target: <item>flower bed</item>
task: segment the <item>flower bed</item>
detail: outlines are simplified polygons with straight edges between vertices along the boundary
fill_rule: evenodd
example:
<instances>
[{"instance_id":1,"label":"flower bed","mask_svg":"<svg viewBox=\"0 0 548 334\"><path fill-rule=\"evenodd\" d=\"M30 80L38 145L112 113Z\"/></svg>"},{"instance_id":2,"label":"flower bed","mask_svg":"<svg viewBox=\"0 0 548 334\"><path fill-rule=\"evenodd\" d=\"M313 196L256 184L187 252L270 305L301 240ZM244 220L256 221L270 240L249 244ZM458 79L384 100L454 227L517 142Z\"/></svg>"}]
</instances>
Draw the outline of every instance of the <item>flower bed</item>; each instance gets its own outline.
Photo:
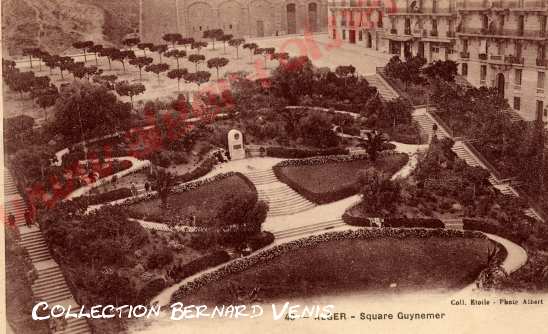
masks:
<instances>
[{"instance_id":1,"label":"flower bed","mask_svg":"<svg viewBox=\"0 0 548 334\"><path fill-rule=\"evenodd\" d=\"M483 234L475 232L435 229L365 229L335 232L331 232L320 235L316 235L272 247L258 253L245 258L238 259L215 271L207 273L197 278L182 285L172 296L171 301L176 302L196 294L200 289L208 285L227 280L228 276L239 274L250 268L267 263L283 255L302 249L312 249L328 242L352 240L374 240L385 239L402 240L410 238L423 239L427 242L433 238L447 239L448 240L458 238L466 240L474 239L477 240L485 240L486 238Z\"/></svg>"},{"instance_id":2,"label":"flower bed","mask_svg":"<svg viewBox=\"0 0 548 334\"><path fill-rule=\"evenodd\" d=\"M103 203L110 202L118 200L132 196L131 189L127 188L120 188L113 190L95 195L75 198L74 201L85 201L89 205L95 205Z\"/></svg>"},{"instance_id":3,"label":"flower bed","mask_svg":"<svg viewBox=\"0 0 548 334\"><path fill-rule=\"evenodd\" d=\"M219 174L209 178L182 184L175 186L172 190L172 194L168 197L169 205L174 209L170 211L159 208L160 202L158 193L154 192L125 200L121 204L130 207L129 213L132 218L155 222L166 223L179 222L193 215L202 218L204 222L210 221L215 215L218 208L222 203L223 196L238 195L248 191L253 193L257 196L257 191L253 183L246 178L243 174L235 172L231 172L223 174ZM192 192L192 194L186 194Z\"/></svg>"},{"instance_id":4,"label":"flower bed","mask_svg":"<svg viewBox=\"0 0 548 334\"><path fill-rule=\"evenodd\" d=\"M180 281L195 274L199 272L226 262L230 260L230 256L225 250L221 250L203 256L184 265L180 266L175 266L169 274L171 278L175 281Z\"/></svg>"},{"instance_id":5,"label":"flower bed","mask_svg":"<svg viewBox=\"0 0 548 334\"><path fill-rule=\"evenodd\" d=\"M368 160L366 155L361 154L342 156L326 156L310 158L298 160L286 160L275 165L273 169L276 176L283 182L287 184L293 189L309 200L319 204L324 204L339 200L353 195L358 192L357 184L358 176L358 172L369 167L374 167L391 174L396 172L407 163L408 157L406 154L396 154L391 151L381 152L379 159L374 163Z\"/></svg>"},{"instance_id":6,"label":"flower bed","mask_svg":"<svg viewBox=\"0 0 548 334\"><path fill-rule=\"evenodd\" d=\"M343 155L349 154L348 149L344 148L315 149L292 148L280 147L267 147L266 150L266 155L271 157L284 158L304 158L320 156Z\"/></svg>"},{"instance_id":7,"label":"flower bed","mask_svg":"<svg viewBox=\"0 0 548 334\"><path fill-rule=\"evenodd\" d=\"M440 219L428 218L417 218L395 217L390 217L382 219L382 227L391 228L430 228L434 229L445 228L444 223ZM351 215L348 211L343 214L342 218L345 223L352 226L369 227L375 226L371 220L375 218L369 217L357 216Z\"/></svg>"}]
</instances>

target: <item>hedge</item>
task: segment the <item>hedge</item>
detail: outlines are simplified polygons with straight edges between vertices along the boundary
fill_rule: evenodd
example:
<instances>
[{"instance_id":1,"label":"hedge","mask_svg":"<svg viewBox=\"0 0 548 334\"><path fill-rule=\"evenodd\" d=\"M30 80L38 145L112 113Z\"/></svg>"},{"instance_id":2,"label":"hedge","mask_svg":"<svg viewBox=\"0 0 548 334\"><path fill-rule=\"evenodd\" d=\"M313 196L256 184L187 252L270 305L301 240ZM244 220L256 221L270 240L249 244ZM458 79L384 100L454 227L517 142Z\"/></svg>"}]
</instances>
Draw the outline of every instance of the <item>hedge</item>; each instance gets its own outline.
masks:
<instances>
[{"instance_id":1,"label":"hedge","mask_svg":"<svg viewBox=\"0 0 548 334\"><path fill-rule=\"evenodd\" d=\"M528 238L528 236L517 230L512 230L503 226L494 223L490 223L486 221L482 220L474 219L469 219L465 218L463 221L463 230L471 230L480 231L496 235L502 237L511 241L518 244L523 245Z\"/></svg>"},{"instance_id":2,"label":"hedge","mask_svg":"<svg viewBox=\"0 0 548 334\"><path fill-rule=\"evenodd\" d=\"M196 168L189 172L182 175L175 176L175 182L180 184L191 181L195 179L203 176L209 173L213 168L217 162L216 158L210 156L203 160Z\"/></svg>"},{"instance_id":3,"label":"hedge","mask_svg":"<svg viewBox=\"0 0 548 334\"><path fill-rule=\"evenodd\" d=\"M403 217L401 218L386 218L383 223L383 227L389 227L396 228L400 227L405 228L445 228L444 224L441 220L433 218L407 218Z\"/></svg>"},{"instance_id":4,"label":"hedge","mask_svg":"<svg viewBox=\"0 0 548 334\"><path fill-rule=\"evenodd\" d=\"M80 200L87 201L87 205L95 205L107 202L110 202L125 198L132 196L131 189L127 188L121 188L113 190L107 192L95 195L84 197L80 197L74 200Z\"/></svg>"},{"instance_id":5,"label":"hedge","mask_svg":"<svg viewBox=\"0 0 548 334\"><path fill-rule=\"evenodd\" d=\"M254 251L261 249L274 242L275 238L273 233L267 231L263 231L255 236L250 237L247 242L248 242L249 247Z\"/></svg>"},{"instance_id":6,"label":"hedge","mask_svg":"<svg viewBox=\"0 0 548 334\"><path fill-rule=\"evenodd\" d=\"M278 245L272 247L244 258L240 258L233 261L214 271L206 273L184 284L172 295L171 300L172 303L180 301L187 296L191 295L203 287L209 284L220 281L231 275L240 273L252 267L266 263L280 256L299 249L316 247L323 243L332 241L353 240L373 240L381 238L389 238L399 240L411 238L429 239L433 237L450 238L460 237L461 238L475 238L486 239L486 236L478 232L437 229L397 229L387 228L385 229L364 229L330 232L323 234L315 235Z\"/></svg>"},{"instance_id":7,"label":"hedge","mask_svg":"<svg viewBox=\"0 0 548 334\"><path fill-rule=\"evenodd\" d=\"M271 157L284 158L305 158L319 156L341 155L345 155L349 154L349 150L345 148L341 148L337 147L336 148L320 149L307 149L297 148L275 147L266 147L266 155Z\"/></svg>"},{"instance_id":8,"label":"hedge","mask_svg":"<svg viewBox=\"0 0 548 334\"><path fill-rule=\"evenodd\" d=\"M230 260L230 256L225 250L221 250L203 256L184 265L174 269L172 274L172 278L177 281L179 281L191 276L199 272L226 262Z\"/></svg>"},{"instance_id":9,"label":"hedge","mask_svg":"<svg viewBox=\"0 0 548 334\"><path fill-rule=\"evenodd\" d=\"M446 228L444 224L441 220L432 218L411 218L401 217L397 218L392 217L383 219L382 227L391 228L424 228L441 229ZM348 225L364 227L372 227L373 225L371 222L369 217L363 217L353 216L345 212L342 217L343 221Z\"/></svg>"}]
</instances>

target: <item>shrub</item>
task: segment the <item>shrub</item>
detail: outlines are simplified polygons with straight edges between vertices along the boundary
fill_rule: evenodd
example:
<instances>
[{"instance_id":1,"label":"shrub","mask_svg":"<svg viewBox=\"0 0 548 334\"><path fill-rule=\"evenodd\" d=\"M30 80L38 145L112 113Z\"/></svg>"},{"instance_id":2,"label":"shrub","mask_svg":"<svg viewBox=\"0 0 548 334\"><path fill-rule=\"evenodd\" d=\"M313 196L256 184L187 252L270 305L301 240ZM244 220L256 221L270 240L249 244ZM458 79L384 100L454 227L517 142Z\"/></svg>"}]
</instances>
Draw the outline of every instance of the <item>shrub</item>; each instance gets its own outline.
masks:
<instances>
[{"instance_id":1,"label":"shrub","mask_svg":"<svg viewBox=\"0 0 548 334\"><path fill-rule=\"evenodd\" d=\"M174 280L179 281L183 279L193 275L199 272L226 262L230 260L230 255L226 251L222 250L205 255L182 266L178 266L173 270Z\"/></svg>"},{"instance_id":2,"label":"shrub","mask_svg":"<svg viewBox=\"0 0 548 334\"><path fill-rule=\"evenodd\" d=\"M266 152L267 156L282 158L305 158L318 156L341 155L345 155L349 154L348 149L344 148L313 149L290 148L282 147L267 147Z\"/></svg>"},{"instance_id":3,"label":"shrub","mask_svg":"<svg viewBox=\"0 0 548 334\"><path fill-rule=\"evenodd\" d=\"M173 255L172 251L166 248L164 248L158 251L157 251L149 256L147 260L147 267L149 270L152 269L161 268L170 263L173 261Z\"/></svg>"},{"instance_id":4,"label":"shrub","mask_svg":"<svg viewBox=\"0 0 548 334\"><path fill-rule=\"evenodd\" d=\"M264 231L260 233L250 237L248 240L248 244L250 248L254 251L265 247L274 242L275 238L273 234L272 233L267 231Z\"/></svg>"},{"instance_id":5,"label":"shrub","mask_svg":"<svg viewBox=\"0 0 548 334\"><path fill-rule=\"evenodd\" d=\"M80 199L86 201L88 205L96 205L101 203L110 202L129 197L132 196L131 189L127 188L120 188L114 190L103 193L97 195L85 197L81 197L74 200L78 200Z\"/></svg>"},{"instance_id":6,"label":"shrub","mask_svg":"<svg viewBox=\"0 0 548 334\"><path fill-rule=\"evenodd\" d=\"M155 279L151 280L145 284L138 294L138 300L140 301L147 302L152 298L158 294L164 289L167 287L166 280L160 277Z\"/></svg>"}]
</instances>

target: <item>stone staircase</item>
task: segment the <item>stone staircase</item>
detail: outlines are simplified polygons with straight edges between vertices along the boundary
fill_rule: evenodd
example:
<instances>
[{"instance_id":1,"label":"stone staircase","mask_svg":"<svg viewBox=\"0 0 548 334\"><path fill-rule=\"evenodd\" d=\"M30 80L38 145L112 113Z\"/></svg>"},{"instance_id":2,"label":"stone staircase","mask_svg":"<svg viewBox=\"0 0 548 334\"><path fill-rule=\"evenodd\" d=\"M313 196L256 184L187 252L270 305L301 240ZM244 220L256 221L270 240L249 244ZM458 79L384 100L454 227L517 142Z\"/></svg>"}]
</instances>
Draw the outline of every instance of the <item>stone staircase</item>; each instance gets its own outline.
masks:
<instances>
[{"instance_id":1,"label":"stone staircase","mask_svg":"<svg viewBox=\"0 0 548 334\"><path fill-rule=\"evenodd\" d=\"M322 231L326 231L338 227L344 226L348 226L340 219L325 221L303 226L293 228L273 233L276 239L281 239L297 237L308 235L317 232Z\"/></svg>"},{"instance_id":2,"label":"stone staircase","mask_svg":"<svg viewBox=\"0 0 548 334\"><path fill-rule=\"evenodd\" d=\"M32 283L31 287L34 297L39 301L44 301L51 305L59 304L66 307L70 305L74 308L79 308L66 282L62 271L58 264L52 259L47 245L41 231L36 225L29 227L25 226L24 213L26 209L26 204L22 197L18 194L16 185L10 173L5 168L4 175L5 207L6 207L5 216L7 216L10 212L14 214L20 235L20 245L27 250L33 265L37 272L37 279ZM85 319L78 319L70 318L67 322L64 328L56 331L55 333L68 334L86 334L91 333L91 329Z\"/></svg>"},{"instance_id":3,"label":"stone staircase","mask_svg":"<svg viewBox=\"0 0 548 334\"><path fill-rule=\"evenodd\" d=\"M417 109L413 114L413 118L419 125L422 132L430 138L433 132L433 126L435 123L438 127L436 134L439 139L447 137L451 137L443 127L439 124L423 109ZM463 142L456 140L452 149L459 158L464 160L469 165L488 169L473 152L470 151ZM504 195L516 198L520 196L511 185L501 181L492 174L490 174L489 179L490 183ZM527 215L540 221L544 220L537 214L533 208L528 208L523 212Z\"/></svg>"},{"instance_id":4,"label":"stone staircase","mask_svg":"<svg viewBox=\"0 0 548 334\"><path fill-rule=\"evenodd\" d=\"M244 174L256 185L258 191L259 199L269 203L269 209L268 216L273 217L293 214L313 208L315 204L309 201L285 184L279 181L272 169L249 172Z\"/></svg>"},{"instance_id":5,"label":"stone staircase","mask_svg":"<svg viewBox=\"0 0 548 334\"><path fill-rule=\"evenodd\" d=\"M376 87L382 99L386 101L390 101L398 98L399 96L397 92L391 87L377 74L372 74L374 75L368 75L364 77L368 81L369 85Z\"/></svg>"},{"instance_id":6,"label":"stone staircase","mask_svg":"<svg viewBox=\"0 0 548 334\"><path fill-rule=\"evenodd\" d=\"M446 229L461 230L463 230L463 223L462 219L447 219L442 221L444 224Z\"/></svg>"},{"instance_id":7,"label":"stone staircase","mask_svg":"<svg viewBox=\"0 0 548 334\"><path fill-rule=\"evenodd\" d=\"M437 124L433 118L425 112L418 113L414 113L412 118L416 121L420 128L422 133L429 138L431 138L433 134L433 128L434 124ZM450 137L448 133L442 128L438 126L438 130L436 132L437 139L441 139L445 138Z\"/></svg>"}]
</instances>

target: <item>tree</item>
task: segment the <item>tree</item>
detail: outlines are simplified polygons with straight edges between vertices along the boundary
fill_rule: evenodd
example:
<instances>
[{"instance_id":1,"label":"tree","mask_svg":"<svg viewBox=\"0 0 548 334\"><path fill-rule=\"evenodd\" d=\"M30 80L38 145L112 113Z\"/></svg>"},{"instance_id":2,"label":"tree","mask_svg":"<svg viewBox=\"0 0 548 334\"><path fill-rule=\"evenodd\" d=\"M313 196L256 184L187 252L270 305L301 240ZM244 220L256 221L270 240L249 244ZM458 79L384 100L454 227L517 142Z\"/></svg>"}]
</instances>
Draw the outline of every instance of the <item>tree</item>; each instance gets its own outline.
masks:
<instances>
[{"instance_id":1,"label":"tree","mask_svg":"<svg viewBox=\"0 0 548 334\"><path fill-rule=\"evenodd\" d=\"M63 57L59 57L57 65L59 67L62 80L64 80L63 73L64 70L70 71L70 69L74 66L74 62L75 63L73 58L66 56L61 56Z\"/></svg>"},{"instance_id":2,"label":"tree","mask_svg":"<svg viewBox=\"0 0 548 334\"><path fill-rule=\"evenodd\" d=\"M115 49L114 54L113 52L112 58L113 60L118 61L123 65L123 70L125 73L126 69L125 66L125 61L129 59L129 60L136 59L135 55L133 51L124 51Z\"/></svg>"},{"instance_id":3,"label":"tree","mask_svg":"<svg viewBox=\"0 0 548 334\"><path fill-rule=\"evenodd\" d=\"M395 100L387 101L378 116L377 125L382 128L387 128L391 126L394 131L398 124L410 124L412 121L412 107L404 99L399 98Z\"/></svg>"},{"instance_id":4,"label":"tree","mask_svg":"<svg viewBox=\"0 0 548 334\"><path fill-rule=\"evenodd\" d=\"M341 65L336 67L335 72L336 75L344 80L344 85L345 89L347 85L347 79L354 76L356 70L354 66L350 65L345 66Z\"/></svg>"},{"instance_id":5,"label":"tree","mask_svg":"<svg viewBox=\"0 0 548 334\"><path fill-rule=\"evenodd\" d=\"M88 62L87 61L87 51L95 44L91 41L81 41L77 42L74 42L72 46L77 49L82 50L84 57L84 63Z\"/></svg>"},{"instance_id":6,"label":"tree","mask_svg":"<svg viewBox=\"0 0 548 334\"><path fill-rule=\"evenodd\" d=\"M217 74L217 80L219 80L219 68L226 66L229 62L230 61L226 58L222 57L216 57L208 60L207 63L208 68L216 68Z\"/></svg>"},{"instance_id":7,"label":"tree","mask_svg":"<svg viewBox=\"0 0 548 334\"><path fill-rule=\"evenodd\" d=\"M55 118L52 124L52 130L56 133L61 134L67 142L77 142L87 138L95 137L112 132L113 127L122 126L127 125L130 117L130 104L121 102L118 100L117 96L102 86L83 81L79 81L65 86L60 89L60 95L57 103L55 107Z\"/></svg>"},{"instance_id":8,"label":"tree","mask_svg":"<svg viewBox=\"0 0 548 334\"><path fill-rule=\"evenodd\" d=\"M247 241L251 237L256 235L261 232L262 224L266 219L268 210L268 206L264 201L259 201L256 195L252 193L247 193L237 196L231 195L224 198L217 214L214 219L216 228L220 232L224 227L231 228L230 232L219 233L216 235L222 235L221 242L229 245L239 246Z\"/></svg>"},{"instance_id":9,"label":"tree","mask_svg":"<svg viewBox=\"0 0 548 334\"><path fill-rule=\"evenodd\" d=\"M173 175L163 169L158 168L158 170L155 176L155 183L158 194L161 200L161 208L165 210L168 206L168 198L175 183L175 180Z\"/></svg>"},{"instance_id":10,"label":"tree","mask_svg":"<svg viewBox=\"0 0 548 334\"><path fill-rule=\"evenodd\" d=\"M305 116L300 118L297 125L298 133L297 135L303 138L306 144L317 147L325 148L326 147L333 147L339 144L339 138L332 130L332 122L330 117L326 113L308 112Z\"/></svg>"},{"instance_id":11,"label":"tree","mask_svg":"<svg viewBox=\"0 0 548 334\"><path fill-rule=\"evenodd\" d=\"M145 67L145 71L154 73L156 74L158 79L158 83L160 83L160 74L169 70L169 65L165 63L160 63L158 64L152 64Z\"/></svg>"},{"instance_id":12,"label":"tree","mask_svg":"<svg viewBox=\"0 0 548 334\"><path fill-rule=\"evenodd\" d=\"M394 212L398 204L401 200L401 188L399 183L395 182L390 179L390 175L377 171L375 168L371 167L364 171L360 171L358 175L358 184L362 198L361 206L364 208L367 214L379 215L383 216Z\"/></svg>"},{"instance_id":13,"label":"tree","mask_svg":"<svg viewBox=\"0 0 548 334\"><path fill-rule=\"evenodd\" d=\"M133 110L133 97L141 94L145 92L146 88L143 84L139 83L132 84L127 81L124 80L117 83L116 82L115 88L116 92L121 96L126 96L130 97L131 105Z\"/></svg>"},{"instance_id":14,"label":"tree","mask_svg":"<svg viewBox=\"0 0 548 334\"><path fill-rule=\"evenodd\" d=\"M236 50L236 59L239 59L239 47L243 44L245 43L245 39L241 38L235 38L228 41L229 45L235 48Z\"/></svg>"},{"instance_id":15,"label":"tree","mask_svg":"<svg viewBox=\"0 0 548 334\"><path fill-rule=\"evenodd\" d=\"M94 54L96 62L96 66L99 66L98 61L98 54L100 54L101 53L103 49L103 45L99 44L95 45L94 45L88 49L88 51Z\"/></svg>"},{"instance_id":16,"label":"tree","mask_svg":"<svg viewBox=\"0 0 548 334\"><path fill-rule=\"evenodd\" d=\"M182 35L178 33L168 33L163 35L162 39L167 42L172 44L172 47L175 48L175 46L178 42L182 40Z\"/></svg>"},{"instance_id":17,"label":"tree","mask_svg":"<svg viewBox=\"0 0 548 334\"><path fill-rule=\"evenodd\" d=\"M185 68L181 69L174 69L168 72L167 74L168 78L173 79L177 79L178 87L178 92L180 92L180 80L184 78L188 73L188 70Z\"/></svg>"},{"instance_id":18,"label":"tree","mask_svg":"<svg viewBox=\"0 0 548 334\"><path fill-rule=\"evenodd\" d=\"M109 70L113 71L112 70L112 63L119 52L119 50L115 48L111 47L107 48L103 48L100 52L100 55L107 58L109 65Z\"/></svg>"},{"instance_id":19,"label":"tree","mask_svg":"<svg viewBox=\"0 0 548 334\"><path fill-rule=\"evenodd\" d=\"M451 60L441 61L442 60L437 60L432 63L426 66L422 71L429 79L434 79L443 80L447 82L454 82L454 79L457 74L457 70L458 68L457 63Z\"/></svg>"},{"instance_id":20,"label":"tree","mask_svg":"<svg viewBox=\"0 0 548 334\"><path fill-rule=\"evenodd\" d=\"M295 57L290 59L284 64L275 69L272 75L272 91L279 97L286 98L291 105L297 105L301 97L308 95L312 95L314 86L316 82L314 68L308 57Z\"/></svg>"},{"instance_id":21,"label":"tree","mask_svg":"<svg viewBox=\"0 0 548 334\"><path fill-rule=\"evenodd\" d=\"M203 83L204 83L208 82L212 73L205 71L196 71L198 72L189 73L184 77L185 81L194 83L198 85L199 88Z\"/></svg>"},{"instance_id":22,"label":"tree","mask_svg":"<svg viewBox=\"0 0 548 334\"><path fill-rule=\"evenodd\" d=\"M266 70L267 66L267 58L275 53L275 48L256 48L254 51L255 54L259 54L263 55L264 59L264 67Z\"/></svg>"},{"instance_id":23,"label":"tree","mask_svg":"<svg viewBox=\"0 0 548 334\"><path fill-rule=\"evenodd\" d=\"M160 62L162 62L162 55L168 50L168 46L165 44L160 44L162 45L157 45L153 46L150 50L153 52L154 52L158 53Z\"/></svg>"},{"instance_id":24,"label":"tree","mask_svg":"<svg viewBox=\"0 0 548 334\"><path fill-rule=\"evenodd\" d=\"M212 50L215 50L215 41L222 37L224 33L222 29L208 29L210 30L205 30L203 33L203 38L207 38L211 40L212 42Z\"/></svg>"},{"instance_id":25,"label":"tree","mask_svg":"<svg viewBox=\"0 0 548 334\"><path fill-rule=\"evenodd\" d=\"M285 52L276 52L271 55L271 59L276 60L281 64L289 59L289 53Z\"/></svg>"},{"instance_id":26,"label":"tree","mask_svg":"<svg viewBox=\"0 0 548 334\"><path fill-rule=\"evenodd\" d=\"M223 42L224 54L226 54L226 43L231 41L233 37L233 35L231 34L223 34L218 38L218 42L219 41Z\"/></svg>"},{"instance_id":27,"label":"tree","mask_svg":"<svg viewBox=\"0 0 548 334\"><path fill-rule=\"evenodd\" d=\"M177 67L179 70L180 66L179 59L181 59L187 56L187 55L186 51L182 50L173 49L165 53L165 56L171 58L175 58L177 63Z\"/></svg>"},{"instance_id":28,"label":"tree","mask_svg":"<svg viewBox=\"0 0 548 334\"><path fill-rule=\"evenodd\" d=\"M409 58L403 63L398 56L393 56L385 68L385 73L389 76L402 81L405 85L406 91L409 83L415 83L420 84L424 81L420 74L422 68L426 62L424 58L418 56Z\"/></svg>"},{"instance_id":29,"label":"tree","mask_svg":"<svg viewBox=\"0 0 548 334\"><path fill-rule=\"evenodd\" d=\"M204 55L196 54L192 54L188 56L188 60L193 63L195 64L195 70L197 73L198 69L198 65L206 60Z\"/></svg>"},{"instance_id":30,"label":"tree","mask_svg":"<svg viewBox=\"0 0 548 334\"><path fill-rule=\"evenodd\" d=\"M43 60L45 64L50 70L50 74L52 74L53 73L53 69L57 67L58 66L59 56L55 55L48 55L44 57Z\"/></svg>"},{"instance_id":31,"label":"tree","mask_svg":"<svg viewBox=\"0 0 548 334\"><path fill-rule=\"evenodd\" d=\"M146 52L147 49L151 51L153 51L154 45L153 43L140 43L136 45L138 46L137 47L144 52L144 57L148 56L147 55Z\"/></svg>"},{"instance_id":32,"label":"tree","mask_svg":"<svg viewBox=\"0 0 548 334\"><path fill-rule=\"evenodd\" d=\"M35 103L43 109L44 113L44 117L47 122L47 108L54 106L59 96L59 92L56 86L51 83L48 87L36 89L33 93L35 99Z\"/></svg>"},{"instance_id":33,"label":"tree","mask_svg":"<svg viewBox=\"0 0 548 334\"><path fill-rule=\"evenodd\" d=\"M130 60L129 62L130 64L135 66L138 67L139 71L139 76L141 82L142 80L142 71L143 67L150 65L153 61L154 60L150 57L137 57L135 58Z\"/></svg>"},{"instance_id":34,"label":"tree","mask_svg":"<svg viewBox=\"0 0 548 334\"><path fill-rule=\"evenodd\" d=\"M196 41L191 44L191 49L196 49L198 50L198 54L200 54L200 50L203 48L207 47L207 43L202 41Z\"/></svg>"},{"instance_id":35,"label":"tree","mask_svg":"<svg viewBox=\"0 0 548 334\"><path fill-rule=\"evenodd\" d=\"M93 78L93 82L97 83L101 85L110 90L114 90L115 88L115 83L118 78L116 75L95 75Z\"/></svg>"},{"instance_id":36,"label":"tree","mask_svg":"<svg viewBox=\"0 0 548 334\"><path fill-rule=\"evenodd\" d=\"M34 57L40 52L40 49L38 48L26 48L22 50L23 56L28 56L29 58L29 62L31 70L33 68L32 59Z\"/></svg>"},{"instance_id":37,"label":"tree","mask_svg":"<svg viewBox=\"0 0 548 334\"><path fill-rule=\"evenodd\" d=\"M130 37L128 38L127 38L122 41L123 45L124 45L130 48L131 51L133 48L134 47L140 43L140 38L136 37Z\"/></svg>"},{"instance_id":38,"label":"tree","mask_svg":"<svg viewBox=\"0 0 548 334\"><path fill-rule=\"evenodd\" d=\"M188 46L190 46L195 42L194 38L190 37L186 38L182 38L179 42L179 44L184 46L186 52Z\"/></svg>"},{"instance_id":39,"label":"tree","mask_svg":"<svg viewBox=\"0 0 548 334\"><path fill-rule=\"evenodd\" d=\"M259 46L255 43L244 43L242 47L246 49L249 49L250 55L250 61L252 64L253 60L253 54L255 54L255 49L259 48L257 47Z\"/></svg>"},{"instance_id":40,"label":"tree","mask_svg":"<svg viewBox=\"0 0 548 334\"><path fill-rule=\"evenodd\" d=\"M370 160L373 162L375 162L378 156L378 152L382 150L384 142L385 144L388 140L384 134L379 131L375 130L366 134L367 139L360 144L360 146L365 148Z\"/></svg>"}]
</instances>

